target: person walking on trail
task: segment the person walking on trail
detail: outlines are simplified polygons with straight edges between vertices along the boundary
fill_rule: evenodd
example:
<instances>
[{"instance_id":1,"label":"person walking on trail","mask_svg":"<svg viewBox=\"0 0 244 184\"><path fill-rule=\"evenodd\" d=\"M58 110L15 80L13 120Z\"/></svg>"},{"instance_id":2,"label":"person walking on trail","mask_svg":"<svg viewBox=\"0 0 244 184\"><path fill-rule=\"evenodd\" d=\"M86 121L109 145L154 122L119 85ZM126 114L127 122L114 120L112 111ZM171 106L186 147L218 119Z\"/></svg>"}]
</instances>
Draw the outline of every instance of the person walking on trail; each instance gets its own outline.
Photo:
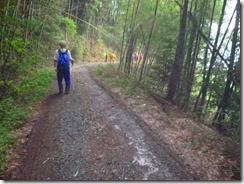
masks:
<instances>
[{"instance_id":1,"label":"person walking on trail","mask_svg":"<svg viewBox=\"0 0 244 184\"><path fill-rule=\"evenodd\" d=\"M134 53L133 55L133 59L135 60L136 63L138 60L138 53Z\"/></svg>"},{"instance_id":2,"label":"person walking on trail","mask_svg":"<svg viewBox=\"0 0 244 184\"><path fill-rule=\"evenodd\" d=\"M115 56L112 52L111 50L109 53L110 64L112 62L114 62Z\"/></svg>"},{"instance_id":3,"label":"person walking on trail","mask_svg":"<svg viewBox=\"0 0 244 184\"><path fill-rule=\"evenodd\" d=\"M63 93L63 86L62 82L64 78L65 81L65 94L68 94L70 90L71 83L70 74L70 61L73 66L74 61L69 50L67 49L66 48L66 42L61 40L59 44L60 48L55 51L54 58L54 67L56 71L58 84L59 91L59 95Z\"/></svg>"},{"instance_id":4,"label":"person walking on trail","mask_svg":"<svg viewBox=\"0 0 244 184\"><path fill-rule=\"evenodd\" d=\"M105 58L104 62L107 62L108 53L107 49L105 52L104 50L104 58Z\"/></svg>"}]
</instances>

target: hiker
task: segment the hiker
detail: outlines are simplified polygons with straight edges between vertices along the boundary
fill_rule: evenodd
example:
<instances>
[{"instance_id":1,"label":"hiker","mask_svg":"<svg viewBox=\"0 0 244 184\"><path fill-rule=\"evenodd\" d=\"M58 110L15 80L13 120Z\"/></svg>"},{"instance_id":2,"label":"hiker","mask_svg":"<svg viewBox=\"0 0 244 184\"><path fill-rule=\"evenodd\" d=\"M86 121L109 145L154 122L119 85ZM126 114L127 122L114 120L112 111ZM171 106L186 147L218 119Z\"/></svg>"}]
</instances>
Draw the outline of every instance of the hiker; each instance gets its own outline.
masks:
<instances>
[{"instance_id":1,"label":"hiker","mask_svg":"<svg viewBox=\"0 0 244 184\"><path fill-rule=\"evenodd\" d=\"M134 54L131 54L131 60L129 61L133 62L134 60Z\"/></svg>"},{"instance_id":2,"label":"hiker","mask_svg":"<svg viewBox=\"0 0 244 184\"><path fill-rule=\"evenodd\" d=\"M137 63L138 59L138 53L134 53L133 56L133 58Z\"/></svg>"},{"instance_id":3,"label":"hiker","mask_svg":"<svg viewBox=\"0 0 244 184\"><path fill-rule=\"evenodd\" d=\"M111 51L110 50L109 55L110 62L114 62L115 55L111 52L113 51Z\"/></svg>"},{"instance_id":4,"label":"hiker","mask_svg":"<svg viewBox=\"0 0 244 184\"><path fill-rule=\"evenodd\" d=\"M140 54L139 56L139 60L140 62L143 58L143 54Z\"/></svg>"},{"instance_id":5,"label":"hiker","mask_svg":"<svg viewBox=\"0 0 244 184\"><path fill-rule=\"evenodd\" d=\"M70 90L71 81L70 78L70 61L73 66L74 61L69 50L67 48L66 50L66 45L65 41L60 41L59 45L61 49L57 49L55 52L54 57L54 67L56 71L59 90L59 94L62 94L63 90L63 86L62 82L64 78L65 81L65 94L68 94Z\"/></svg>"},{"instance_id":6,"label":"hiker","mask_svg":"<svg viewBox=\"0 0 244 184\"><path fill-rule=\"evenodd\" d=\"M104 53L105 60L103 61L106 62L107 62L108 53L107 49Z\"/></svg>"}]
</instances>

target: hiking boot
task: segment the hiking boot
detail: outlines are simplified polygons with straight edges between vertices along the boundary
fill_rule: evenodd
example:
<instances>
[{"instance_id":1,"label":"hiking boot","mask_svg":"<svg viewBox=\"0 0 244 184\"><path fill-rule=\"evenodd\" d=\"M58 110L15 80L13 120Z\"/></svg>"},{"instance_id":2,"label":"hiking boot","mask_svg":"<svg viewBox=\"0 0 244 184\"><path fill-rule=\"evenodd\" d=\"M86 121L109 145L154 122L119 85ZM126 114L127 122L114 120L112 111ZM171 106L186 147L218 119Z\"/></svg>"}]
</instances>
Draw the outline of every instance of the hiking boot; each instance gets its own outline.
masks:
<instances>
[{"instance_id":1,"label":"hiking boot","mask_svg":"<svg viewBox=\"0 0 244 184\"><path fill-rule=\"evenodd\" d=\"M62 94L63 93L63 89L62 84L60 85L59 83L59 90L58 94Z\"/></svg>"},{"instance_id":2,"label":"hiking boot","mask_svg":"<svg viewBox=\"0 0 244 184\"><path fill-rule=\"evenodd\" d=\"M65 94L69 94L70 90L70 89L71 88L66 86L65 90Z\"/></svg>"}]
</instances>

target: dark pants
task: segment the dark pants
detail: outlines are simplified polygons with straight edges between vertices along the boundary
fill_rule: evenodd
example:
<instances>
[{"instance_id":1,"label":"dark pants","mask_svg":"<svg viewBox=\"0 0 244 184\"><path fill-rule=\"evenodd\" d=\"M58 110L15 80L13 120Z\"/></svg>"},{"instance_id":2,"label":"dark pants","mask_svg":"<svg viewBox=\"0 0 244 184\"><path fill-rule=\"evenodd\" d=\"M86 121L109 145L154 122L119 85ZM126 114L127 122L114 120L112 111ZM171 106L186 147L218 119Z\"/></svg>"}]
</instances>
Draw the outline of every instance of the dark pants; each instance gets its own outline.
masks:
<instances>
[{"instance_id":1,"label":"dark pants","mask_svg":"<svg viewBox=\"0 0 244 184\"><path fill-rule=\"evenodd\" d=\"M57 78L58 82L59 92L62 92L63 90L63 86L62 82L64 78L65 81L65 90L66 92L70 90L71 81L70 80L70 68L68 67L64 67L66 68L57 68Z\"/></svg>"}]
</instances>

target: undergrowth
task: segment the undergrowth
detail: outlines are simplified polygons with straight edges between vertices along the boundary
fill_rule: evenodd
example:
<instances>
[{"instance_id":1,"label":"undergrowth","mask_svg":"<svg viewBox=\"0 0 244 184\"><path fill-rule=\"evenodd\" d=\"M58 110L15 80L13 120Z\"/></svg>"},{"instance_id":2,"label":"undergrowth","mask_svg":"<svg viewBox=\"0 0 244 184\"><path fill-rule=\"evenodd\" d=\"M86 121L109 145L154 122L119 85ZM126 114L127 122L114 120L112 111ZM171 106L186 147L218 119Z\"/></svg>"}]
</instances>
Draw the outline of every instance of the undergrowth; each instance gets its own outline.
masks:
<instances>
[{"instance_id":1,"label":"undergrowth","mask_svg":"<svg viewBox=\"0 0 244 184\"><path fill-rule=\"evenodd\" d=\"M7 158L5 154L7 149L11 148L16 142L16 137L11 134L12 130L13 130L24 124L28 118L31 114L34 106L39 100L41 100L48 89L54 76L54 72L45 69L41 69L32 73L22 81L20 82L16 82L13 86L13 90L7 97L0 101L0 171L4 170L4 164Z\"/></svg>"},{"instance_id":2,"label":"undergrowth","mask_svg":"<svg viewBox=\"0 0 244 184\"><path fill-rule=\"evenodd\" d=\"M140 85L136 83L131 79L127 77L125 77L121 74L119 74L118 69L118 64L113 64L109 63L105 65L103 65L101 64L93 68L92 72L102 81L106 83L107 85L112 87L119 88L122 90L123 90L124 94L128 96L136 95L137 93L140 89Z\"/></svg>"}]
</instances>

